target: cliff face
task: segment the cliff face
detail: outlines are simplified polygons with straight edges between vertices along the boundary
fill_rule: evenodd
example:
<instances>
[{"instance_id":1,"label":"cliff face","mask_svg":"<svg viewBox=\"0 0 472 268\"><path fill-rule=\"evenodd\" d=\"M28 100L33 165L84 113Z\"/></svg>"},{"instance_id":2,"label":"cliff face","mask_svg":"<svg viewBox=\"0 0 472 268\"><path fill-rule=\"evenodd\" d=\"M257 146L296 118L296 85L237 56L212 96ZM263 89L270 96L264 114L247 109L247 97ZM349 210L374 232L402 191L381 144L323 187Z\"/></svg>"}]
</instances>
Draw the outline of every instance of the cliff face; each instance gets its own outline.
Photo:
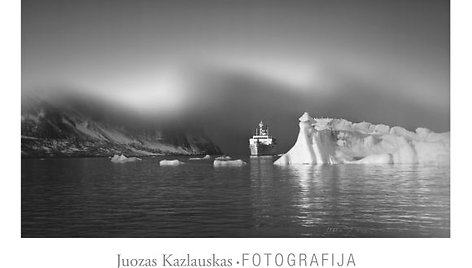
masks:
<instances>
[{"instance_id":1,"label":"cliff face","mask_svg":"<svg viewBox=\"0 0 472 268\"><path fill-rule=\"evenodd\" d=\"M138 116L85 99L69 98L54 101L37 98L23 98L22 103L21 126L21 143L22 157L51 157L74 156L107 156L120 153L127 155L134 155L138 156L162 154L220 154L220 149L207 138L203 130L198 126L190 126L183 123L169 122L165 123L150 119L142 120Z\"/></svg>"}]
</instances>

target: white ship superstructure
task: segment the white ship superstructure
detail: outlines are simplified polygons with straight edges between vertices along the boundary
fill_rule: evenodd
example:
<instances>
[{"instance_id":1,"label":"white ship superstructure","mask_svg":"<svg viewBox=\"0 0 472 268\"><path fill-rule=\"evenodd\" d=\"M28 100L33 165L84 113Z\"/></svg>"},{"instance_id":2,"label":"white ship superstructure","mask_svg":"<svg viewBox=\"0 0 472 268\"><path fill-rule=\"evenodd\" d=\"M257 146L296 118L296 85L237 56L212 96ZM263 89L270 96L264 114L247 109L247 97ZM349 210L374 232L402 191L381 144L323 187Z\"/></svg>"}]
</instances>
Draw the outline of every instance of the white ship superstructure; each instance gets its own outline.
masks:
<instances>
[{"instance_id":1,"label":"white ship superstructure","mask_svg":"<svg viewBox=\"0 0 472 268\"><path fill-rule=\"evenodd\" d=\"M274 155L276 152L276 139L269 134L269 130L268 126L261 121L258 126L255 130L255 135L249 139L249 145L252 156L267 155Z\"/></svg>"}]
</instances>

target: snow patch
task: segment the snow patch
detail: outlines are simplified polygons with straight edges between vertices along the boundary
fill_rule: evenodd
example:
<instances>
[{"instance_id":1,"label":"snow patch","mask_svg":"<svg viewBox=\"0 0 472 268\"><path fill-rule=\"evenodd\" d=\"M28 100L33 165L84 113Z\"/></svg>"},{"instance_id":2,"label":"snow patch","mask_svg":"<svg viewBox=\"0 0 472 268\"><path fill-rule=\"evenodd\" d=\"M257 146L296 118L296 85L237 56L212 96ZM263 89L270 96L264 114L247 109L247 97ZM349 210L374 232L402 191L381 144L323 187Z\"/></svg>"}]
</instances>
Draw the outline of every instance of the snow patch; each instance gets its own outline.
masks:
<instances>
[{"instance_id":1,"label":"snow patch","mask_svg":"<svg viewBox=\"0 0 472 268\"><path fill-rule=\"evenodd\" d=\"M76 126L76 129L85 134L96 139L100 140L104 140L106 138L99 133L88 128L89 126L88 122L87 121L83 121L85 122L76 123L75 128ZM67 121L63 119L62 122Z\"/></svg>"}]
</instances>

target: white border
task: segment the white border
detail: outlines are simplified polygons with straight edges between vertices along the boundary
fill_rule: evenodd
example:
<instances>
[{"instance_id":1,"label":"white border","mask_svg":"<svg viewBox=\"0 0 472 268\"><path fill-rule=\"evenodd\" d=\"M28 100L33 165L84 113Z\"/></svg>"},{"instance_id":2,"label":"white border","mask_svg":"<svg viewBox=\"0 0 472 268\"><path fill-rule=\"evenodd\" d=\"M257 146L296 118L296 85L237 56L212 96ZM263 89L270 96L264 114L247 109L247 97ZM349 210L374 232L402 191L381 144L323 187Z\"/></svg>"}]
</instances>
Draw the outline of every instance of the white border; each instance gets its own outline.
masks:
<instances>
[{"instance_id":1,"label":"white border","mask_svg":"<svg viewBox=\"0 0 472 268\"><path fill-rule=\"evenodd\" d=\"M21 227L20 214L21 210L20 157L20 51L20 1L2 1L0 5L1 31L1 75L2 79L1 130L1 187L1 249L0 266L5 267L116 267L116 253L132 257L154 257L167 252L176 254L189 252L200 257L212 252L223 256L236 257L243 252L351 252L355 254L357 267L467 267L470 263L468 251L471 235L470 208L472 204L469 192L472 188L470 183L471 177L468 167L471 159L468 154L472 142L469 116L472 104L471 93L472 47L470 25L471 25L472 1L452 1L451 6L452 44L451 51L452 69L451 106L452 122L451 135L452 149L451 166L451 239L445 239L21 239Z\"/></svg>"}]
</instances>

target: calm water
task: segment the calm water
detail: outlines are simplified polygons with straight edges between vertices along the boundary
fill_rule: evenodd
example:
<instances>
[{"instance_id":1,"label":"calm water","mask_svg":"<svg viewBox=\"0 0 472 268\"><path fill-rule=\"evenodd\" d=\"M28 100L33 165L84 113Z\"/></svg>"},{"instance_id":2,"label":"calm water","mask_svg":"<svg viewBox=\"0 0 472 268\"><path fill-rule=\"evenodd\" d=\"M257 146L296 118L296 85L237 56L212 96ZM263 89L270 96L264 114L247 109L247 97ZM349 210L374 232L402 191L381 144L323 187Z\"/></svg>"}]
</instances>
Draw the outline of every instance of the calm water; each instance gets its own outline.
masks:
<instances>
[{"instance_id":1,"label":"calm water","mask_svg":"<svg viewBox=\"0 0 472 268\"><path fill-rule=\"evenodd\" d=\"M160 167L157 161L163 158L146 158L141 162L121 164L113 164L106 158L73 158L69 159L22 159L22 237L29 237L450 237L450 179L448 166L390 165L338 165L277 167L272 165L273 158L250 158L246 167L224 167L214 168L211 161L191 161L180 167Z\"/></svg>"}]
</instances>

